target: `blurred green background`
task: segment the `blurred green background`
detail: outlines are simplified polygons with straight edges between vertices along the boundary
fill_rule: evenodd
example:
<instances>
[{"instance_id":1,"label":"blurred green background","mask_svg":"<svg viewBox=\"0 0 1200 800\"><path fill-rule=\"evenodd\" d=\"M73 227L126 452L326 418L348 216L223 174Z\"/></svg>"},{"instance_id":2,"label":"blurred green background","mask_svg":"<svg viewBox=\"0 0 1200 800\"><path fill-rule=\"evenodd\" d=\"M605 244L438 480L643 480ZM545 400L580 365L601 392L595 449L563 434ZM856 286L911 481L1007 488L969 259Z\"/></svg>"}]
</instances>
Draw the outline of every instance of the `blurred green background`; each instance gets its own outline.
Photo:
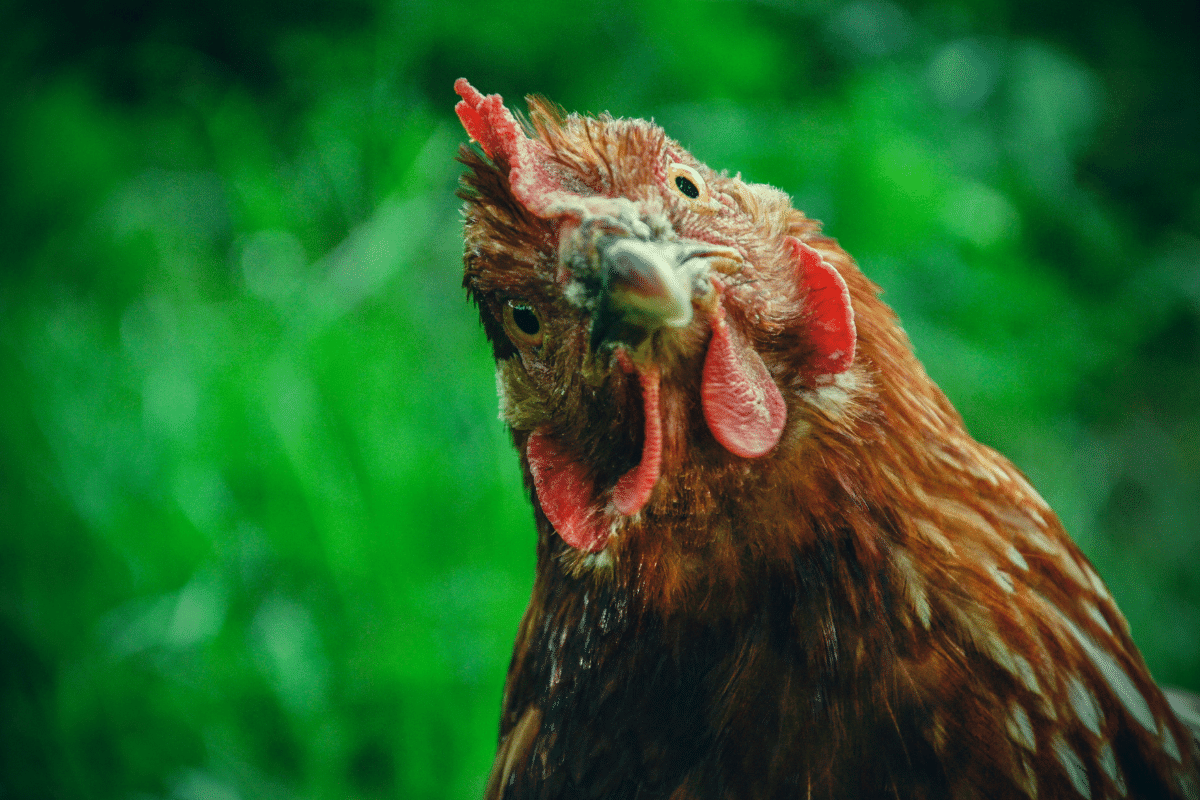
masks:
<instances>
[{"instance_id":1,"label":"blurred green background","mask_svg":"<svg viewBox=\"0 0 1200 800\"><path fill-rule=\"evenodd\" d=\"M490 352L459 286L460 246L453 80L461 75L519 106L524 93L541 92L572 110L654 117L709 165L783 187L853 253L900 313L920 355L980 439L1007 453L1030 475L1114 590L1158 679L1200 690L1200 62L1196 3L999 2L995 0L457 4L229 0L63 4L19 0L0 9L0 228L7 255L0 288L0 798L476 798L490 765L508 651L532 581L534 532L516 461L496 414Z\"/></svg>"}]
</instances>

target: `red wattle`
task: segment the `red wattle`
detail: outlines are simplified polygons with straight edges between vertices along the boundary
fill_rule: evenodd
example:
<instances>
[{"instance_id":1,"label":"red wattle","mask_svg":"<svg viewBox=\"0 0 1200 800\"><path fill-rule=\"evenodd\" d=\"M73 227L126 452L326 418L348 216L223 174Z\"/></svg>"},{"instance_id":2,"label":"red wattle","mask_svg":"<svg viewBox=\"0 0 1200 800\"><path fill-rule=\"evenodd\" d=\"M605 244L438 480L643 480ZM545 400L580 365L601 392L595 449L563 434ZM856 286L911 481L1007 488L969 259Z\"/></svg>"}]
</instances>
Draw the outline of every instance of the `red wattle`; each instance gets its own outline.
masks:
<instances>
[{"instance_id":1,"label":"red wattle","mask_svg":"<svg viewBox=\"0 0 1200 800\"><path fill-rule=\"evenodd\" d=\"M644 410L644 439L642 455L638 465L621 476L613 490L613 503L620 514L630 516L641 510L647 502L660 474L662 450L662 425L659 404L660 375L656 366L650 366L638 371L643 396Z\"/></svg>"},{"instance_id":2,"label":"red wattle","mask_svg":"<svg viewBox=\"0 0 1200 800\"><path fill-rule=\"evenodd\" d=\"M526 445L526 452L535 490L542 510L557 533L572 547L588 552L599 552L607 543L609 524L593 503L594 486L581 464L562 453L548 436L539 430L531 434Z\"/></svg>"},{"instance_id":3,"label":"red wattle","mask_svg":"<svg viewBox=\"0 0 1200 800\"><path fill-rule=\"evenodd\" d=\"M535 491L542 511L561 538L571 547L587 552L598 552L606 548L612 519L595 503L596 488L581 463L559 449L550 437L540 429L531 434L526 444L526 453ZM645 423L642 455L638 464L619 478L612 491L613 505L621 515L630 516L641 510L647 503L660 474L662 450L662 426L659 405L660 374L656 366L638 370L643 396ZM632 371L632 362L621 352L622 364Z\"/></svg>"},{"instance_id":4,"label":"red wattle","mask_svg":"<svg viewBox=\"0 0 1200 800\"><path fill-rule=\"evenodd\" d=\"M732 454L746 458L755 458L767 454L778 442L785 424L787 414L786 403L760 356L726 324L722 307L718 305L712 324L712 335L702 372L701 396L702 408L707 423L716 440Z\"/></svg>"}]
</instances>

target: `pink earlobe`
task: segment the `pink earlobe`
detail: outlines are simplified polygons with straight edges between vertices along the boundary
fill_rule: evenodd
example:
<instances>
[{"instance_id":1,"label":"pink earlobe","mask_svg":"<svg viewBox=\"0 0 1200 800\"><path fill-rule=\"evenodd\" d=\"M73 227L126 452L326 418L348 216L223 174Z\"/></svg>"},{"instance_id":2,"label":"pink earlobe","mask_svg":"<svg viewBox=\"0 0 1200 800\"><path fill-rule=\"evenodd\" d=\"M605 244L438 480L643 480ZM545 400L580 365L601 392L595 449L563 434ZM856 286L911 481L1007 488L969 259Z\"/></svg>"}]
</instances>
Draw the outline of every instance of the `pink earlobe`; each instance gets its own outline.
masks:
<instances>
[{"instance_id":1,"label":"pink earlobe","mask_svg":"<svg viewBox=\"0 0 1200 800\"><path fill-rule=\"evenodd\" d=\"M840 274L822 258L818 251L793 237L787 237L786 242L791 251L798 278L803 289L812 318L811 336L817 351L817 373L830 375L840 373L848 369L853 362L856 345L856 333L854 313L848 288Z\"/></svg>"}]
</instances>

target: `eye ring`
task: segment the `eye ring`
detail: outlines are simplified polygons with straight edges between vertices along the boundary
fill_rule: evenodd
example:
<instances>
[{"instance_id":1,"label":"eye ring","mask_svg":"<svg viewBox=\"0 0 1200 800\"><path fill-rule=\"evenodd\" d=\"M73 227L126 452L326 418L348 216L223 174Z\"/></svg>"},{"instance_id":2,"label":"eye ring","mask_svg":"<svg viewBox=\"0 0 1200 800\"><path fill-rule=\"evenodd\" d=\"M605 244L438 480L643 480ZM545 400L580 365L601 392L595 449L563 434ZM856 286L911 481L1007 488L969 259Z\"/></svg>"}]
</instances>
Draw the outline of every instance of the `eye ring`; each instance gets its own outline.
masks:
<instances>
[{"instance_id":1,"label":"eye ring","mask_svg":"<svg viewBox=\"0 0 1200 800\"><path fill-rule=\"evenodd\" d=\"M668 165L667 174L668 183L680 194L690 202L705 205L710 204L712 197L705 181L698 171L687 165L677 162L673 162Z\"/></svg>"},{"instance_id":2,"label":"eye ring","mask_svg":"<svg viewBox=\"0 0 1200 800\"><path fill-rule=\"evenodd\" d=\"M513 344L519 347L537 347L542 344L544 337L544 326L535 308L529 303L518 300L510 300L505 303L503 310L503 324L506 332Z\"/></svg>"}]
</instances>

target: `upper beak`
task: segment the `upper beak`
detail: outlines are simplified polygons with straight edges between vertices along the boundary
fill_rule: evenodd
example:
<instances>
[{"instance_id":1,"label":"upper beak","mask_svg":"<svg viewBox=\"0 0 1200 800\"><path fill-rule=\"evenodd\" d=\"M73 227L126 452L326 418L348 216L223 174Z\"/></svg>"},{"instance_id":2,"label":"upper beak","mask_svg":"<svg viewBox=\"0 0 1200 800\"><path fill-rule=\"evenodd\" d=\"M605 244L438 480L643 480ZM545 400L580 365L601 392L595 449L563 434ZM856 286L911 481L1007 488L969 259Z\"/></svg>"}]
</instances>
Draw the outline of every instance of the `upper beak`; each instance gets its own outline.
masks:
<instances>
[{"instance_id":1,"label":"upper beak","mask_svg":"<svg viewBox=\"0 0 1200 800\"><path fill-rule=\"evenodd\" d=\"M603 282L611 303L628 317L654 324L681 328L691 322L693 286L696 269L684 269L678 245L621 237L600 248Z\"/></svg>"},{"instance_id":2,"label":"upper beak","mask_svg":"<svg viewBox=\"0 0 1200 800\"><path fill-rule=\"evenodd\" d=\"M592 338L594 346L610 341L644 336L662 327L685 327L693 320L694 301L706 299L714 292L710 275L713 258L741 261L740 255L732 249L694 241L644 239L631 236L607 235L597 240L601 293L593 318Z\"/></svg>"}]
</instances>

